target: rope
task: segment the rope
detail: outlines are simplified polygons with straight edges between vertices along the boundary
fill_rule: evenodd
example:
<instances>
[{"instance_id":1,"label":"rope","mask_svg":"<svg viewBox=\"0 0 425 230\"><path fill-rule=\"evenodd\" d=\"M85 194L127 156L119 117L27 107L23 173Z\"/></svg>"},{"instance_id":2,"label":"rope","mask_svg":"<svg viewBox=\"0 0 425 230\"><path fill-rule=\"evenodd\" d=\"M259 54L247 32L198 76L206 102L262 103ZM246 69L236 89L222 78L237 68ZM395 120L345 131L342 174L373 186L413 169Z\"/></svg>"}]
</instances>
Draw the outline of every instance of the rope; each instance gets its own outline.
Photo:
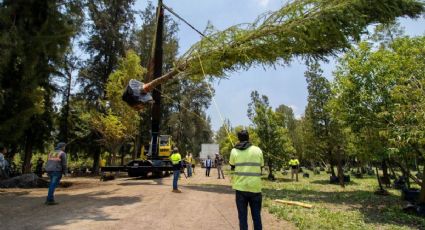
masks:
<instances>
[{"instance_id":1,"label":"rope","mask_svg":"<svg viewBox=\"0 0 425 230\"><path fill-rule=\"evenodd\" d=\"M176 17L182 21L191 28L203 37L206 37L203 33L198 30L183 18L176 13L170 8L163 3L162 2L162 6L172 14Z\"/></svg>"},{"instance_id":2,"label":"rope","mask_svg":"<svg viewBox=\"0 0 425 230\"><path fill-rule=\"evenodd\" d=\"M218 113L222 122L224 125L224 127L228 136L229 141L231 142L232 146L234 146L234 144L231 138L230 133L221 113L217 103L214 97L214 95L211 89L207 83L207 87L211 95L213 102ZM199 53L200 52L196 52L197 54L201 69L205 79L206 79L206 76L201 59Z\"/></svg>"}]
</instances>

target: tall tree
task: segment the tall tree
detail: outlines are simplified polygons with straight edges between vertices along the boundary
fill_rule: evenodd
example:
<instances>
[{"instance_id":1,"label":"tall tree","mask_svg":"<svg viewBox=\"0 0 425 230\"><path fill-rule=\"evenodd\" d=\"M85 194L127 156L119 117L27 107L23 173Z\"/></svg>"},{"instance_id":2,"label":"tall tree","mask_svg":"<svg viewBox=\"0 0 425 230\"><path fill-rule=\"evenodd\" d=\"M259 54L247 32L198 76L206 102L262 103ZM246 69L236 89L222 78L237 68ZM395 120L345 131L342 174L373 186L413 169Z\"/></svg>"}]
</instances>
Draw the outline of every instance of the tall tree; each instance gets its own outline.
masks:
<instances>
[{"instance_id":1,"label":"tall tree","mask_svg":"<svg viewBox=\"0 0 425 230\"><path fill-rule=\"evenodd\" d=\"M289 155L295 153L295 149L294 149L287 129L279 125L279 121L276 114L270 106L267 96L263 95L261 97L257 91L253 91L251 94L251 101L248 110L248 117L252 120L254 131L259 141L259 146L263 151L265 160L268 166L269 170L268 178L272 180L274 179L273 170L281 168L283 164L289 157Z\"/></svg>"},{"instance_id":2,"label":"tall tree","mask_svg":"<svg viewBox=\"0 0 425 230\"><path fill-rule=\"evenodd\" d=\"M308 103L305 114L307 122L310 122L311 130L313 133L314 142L317 147L318 152L322 157L322 159L326 159L330 165L330 169L332 176L336 175L334 170L335 160L333 152L333 145L331 135L331 116L330 112L327 108L328 103L331 98L331 90L329 81L324 77L322 75L323 71L321 70L318 62L309 63L308 69L305 73L307 83L308 95Z\"/></svg>"},{"instance_id":3,"label":"tall tree","mask_svg":"<svg viewBox=\"0 0 425 230\"><path fill-rule=\"evenodd\" d=\"M281 104L283 105L278 106L275 111L280 126L285 128L289 131L288 132L297 154L300 159L302 159L302 153L303 153L301 140L302 142L302 136L297 133L297 126L299 125L300 121L296 120L292 108L288 106Z\"/></svg>"},{"instance_id":4,"label":"tall tree","mask_svg":"<svg viewBox=\"0 0 425 230\"><path fill-rule=\"evenodd\" d=\"M85 51L89 56L84 66L79 73L79 81L82 86L82 93L79 94L79 97L87 101L89 106L96 108L96 110L106 113L106 109L102 105L102 100L106 100L106 84L111 73L117 68L119 58L123 57L128 46L128 40L134 19L134 13L132 7L136 0L88 0L88 15L91 22L86 24L88 39L82 46ZM94 151L92 151L94 159L93 164L94 171L97 171L99 164L99 159L101 151L100 146L93 146ZM99 138L94 132L92 135L95 139ZM93 139L91 143L96 143Z\"/></svg>"},{"instance_id":5,"label":"tall tree","mask_svg":"<svg viewBox=\"0 0 425 230\"><path fill-rule=\"evenodd\" d=\"M308 104L306 110L306 121L311 122L306 126L310 128L313 133L312 137L317 148L323 159L329 163L332 177L336 176L334 169L334 165L337 164L339 182L342 187L345 187L344 182L343 161L345 157L346 134L342 128L340 122L332 114L331 100L334 96L332 91L330 82L326 78L322 76L323 71L320 69L320 65L316 60L308 64L308 69L305 73L308 91Z\"/></svg>"},{"instance_id":6,"label":"tall tree","mask_svg":"<svg viewBox=\"0 0 425 230\"><path fill-rule=\"evenodd\" d=\"M391 110L394 105L390 96L390 91L394 86L395 81L381 72L387 72L376 65L382 60L375 59L372 54L372 47L370 43L362 42L347 53L339 62L335 76L334 92L338 96L333 107L337 115L351 131L356 137L355 143L359 152L358 158L372 160L381 161L383 166L385 177L388 177L386 168L386 160L388 157L388 140L382 133L389 121L386 111Z\"/></svg>"},{"instance_id":7,"label":"tall tree","mask_svg":"<svg viewBox=\"0 0 425 230\"><path fill-rule=\"evenodd\" d=\"M7 0L1 2L0 15L0 41L2 49L1 53L0 72L1 92L0 109L1 113L0 138L9 143L19 143L24 145L24 157L23 172L31 172L30 163L34 146L42 149L45 139L52 133L52 101L54 88L50 83L50 77L57 70L57 66L69 44L70 38L76 30L73 24L81 14L79 3L72 1L56 1L52 0L28 1L11 1Z\"/></svg>"},{"instance_id":8,"label":"tall tree","mask_svg":"<svg viewBox=\"0 0 425 230\"><path fill-rule=\"evenodd\" d=\"M80 95L91 102L96 104L98 99L104 99L106 95L106 84L109 76L117 67L119 58L124 56L129 36L129 32L134 21L134 13L132 9L135 0L88 0L88 15L90 19L86 30L89 37L87 42L83 43L83 48L89 56L84 68L80 72L80 77L79 79L82 84L84 94Z\"/></svg>"},{"instance_id":9,"label":"tall tree","mask_svg":"<svg viewBox=\"0 0 425 230\"><path fill-rule=\"evenodd\" d=\"M377 50L373 49L370 44L364 42L355 47L341 59L336 74L336 81L335 88L339 96L337 100L340 116L362 140L362 145L369 149L369 156L379 159L388 158L391 149L396 149L391 156L401 164L404 176L414 178L416 182L421 184L421 202L425 202L425 187L423 183L409 174L409 162L412 158L413 153L424 156L424 140L423 123L424 111L424 90L423 85L425 81L424 62L424 48L425 40L423 36L418 38L397 38L387 46L382 46Z\"/></svg>"}]
</instances>

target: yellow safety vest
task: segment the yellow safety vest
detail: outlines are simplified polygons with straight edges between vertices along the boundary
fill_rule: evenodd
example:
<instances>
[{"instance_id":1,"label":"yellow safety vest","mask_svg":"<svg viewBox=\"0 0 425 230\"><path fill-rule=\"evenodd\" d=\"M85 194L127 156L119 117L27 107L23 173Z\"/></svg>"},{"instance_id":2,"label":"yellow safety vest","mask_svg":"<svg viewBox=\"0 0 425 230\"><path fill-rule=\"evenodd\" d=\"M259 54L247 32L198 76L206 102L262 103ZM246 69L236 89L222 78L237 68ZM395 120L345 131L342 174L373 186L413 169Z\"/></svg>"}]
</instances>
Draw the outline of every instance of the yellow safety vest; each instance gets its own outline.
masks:
<instances>
[{"instance_id":1,"label":"yellow safety vest","mask_svg":"<svg viewBox=\"0 0 425 230\"><path fill-rule=\"evenodd\" d=\"M178 163L181 161L181 157L180 153L173 153L170 157L170 159L173 165L179 164Z\"/></svg>"},{"instance_id":2,"label":"yellow safety vest","mask_svg":"<svg viewBox=\"0 0 425 230\"><path fill-rule=\"evenodd\" d=\"M299 163L298 159L292 159L289 161L289 165L292 166L298 166L299 164Z\"/></svg>"},{"instance_id":3,"label":"yellow safety vest","mask_svg":"<svg viewBox=\"0 0 425 230\"><path fill-rule=\"evenodd\" d=\"M61 158L60 157L63 151L58 152L54 151L56 152L51 152L48 156L48 160L53 161L61 161Z\"/></svg>"},{"instance_id":4,"label":"yellow safety vest","mask_svg":"<svg viewBox=\"0 0 425 230\"><path fill-rule=\"evenodd\" d=\"M192 162L192 157L186 157L186 161L191 164Z\"/></svg>"},{"instance_id":5,"label":"yellow safety vest","mask_svg":"<svg viewBox=\"0 0 425 230\"><path fill-rule=\"evenodd\" d=\"M234 148L231 152L229 163L230 164L235 166L235 170L233 174L232 183L232 188L239 191L243 191L256 193L260 193L262 188L261 179L261 169L264 165L264 161L263 156L261 149L255 146L251 146L245 150L241 150Z\"/></svg>"}]
</instances>

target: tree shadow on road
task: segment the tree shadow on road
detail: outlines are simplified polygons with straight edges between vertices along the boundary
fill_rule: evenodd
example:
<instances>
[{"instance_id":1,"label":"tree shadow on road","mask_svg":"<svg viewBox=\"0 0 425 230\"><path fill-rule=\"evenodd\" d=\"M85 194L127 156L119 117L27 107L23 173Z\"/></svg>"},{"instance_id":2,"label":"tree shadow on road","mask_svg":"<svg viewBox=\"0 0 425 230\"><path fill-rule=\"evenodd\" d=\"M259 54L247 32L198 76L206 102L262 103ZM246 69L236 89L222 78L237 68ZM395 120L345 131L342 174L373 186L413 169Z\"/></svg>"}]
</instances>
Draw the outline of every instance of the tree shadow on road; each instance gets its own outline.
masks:
<instances>
[{"instance_id":1,"label":"tree shadow on road","mask_svg":"<svg viewBox=\"0 0 425 230\"><path fill-rule=\"evenodd\" d=\"M57 194L55 197L59 204L50 206L44 204L45 196L20 196L13 199L6 197L0 197L0 216L3 217L1 225L2 229L49 229L58 226L63 227L70 223L90 221L113 221L118 220L115 216L105 212L105 208L117 207L129 205L142 201L142 197L126 196L113 196L113 193L105 191L101 191L72 195Z\"/></svg>"},{"instance_id":2,"label":"tree shadow on road","mask_svg":"<svg viewBox=\"0 0 425 230\"><path fill-rule=\"evenodd\" d=\"M317 184L326 185L335 186L339 186L339 184L331 184L329 180L313 180L315 181L310 181L310 183ZM346 187L347 186L352 185L358 185L358 183L354 181L351 180L350 182L345 182Z\"/></svg>"},{"instance_id":3,"label":"tree shadow on road","mask_svg":"<svg viewBox=\"0 0 425 230\"><path fill-rule=\"evenodd\" d=\"M226 194L234 194L235 192L230 185L225 185L207 184L193 184L189 185L182 185L179 187L183 187L185 189L200 191L204 192L208 192Z\"/></svg>"}]
</instances>

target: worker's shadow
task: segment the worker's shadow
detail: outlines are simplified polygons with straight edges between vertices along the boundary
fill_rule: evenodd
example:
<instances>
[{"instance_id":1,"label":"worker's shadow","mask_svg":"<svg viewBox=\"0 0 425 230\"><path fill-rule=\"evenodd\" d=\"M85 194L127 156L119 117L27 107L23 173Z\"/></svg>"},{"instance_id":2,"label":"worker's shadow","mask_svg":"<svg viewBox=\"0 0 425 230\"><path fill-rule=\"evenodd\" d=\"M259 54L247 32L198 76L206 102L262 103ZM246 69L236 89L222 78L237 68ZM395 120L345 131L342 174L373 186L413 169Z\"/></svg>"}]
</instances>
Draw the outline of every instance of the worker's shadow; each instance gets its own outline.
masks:
<instances>
[{"instance_id":1,"label":"worker's shadow","mask_svg":"<svg viewBox=\"0 0 425 230\"><path fill-rule=\"evenodd\" d=\"M125 182L117 184L119 185L128 186L147 185L164 185L164 181L163 183L164 177L156 177L151 176L147 177L137 177L127 178L126 177Z\"/></svg>"},{"instance_id":2,"label":"worker's shadow","mask_svg":"<svg viewBox=\"0 0 425 230\"><path fill-rule=\"evenodd\" d=\"M200 191L205 192L217 193L226 194L234 194L235 192L230 185L224 185L206 184L197 184L193 185L181 185L184 189Z\"/></svg>"}]
</instances>

